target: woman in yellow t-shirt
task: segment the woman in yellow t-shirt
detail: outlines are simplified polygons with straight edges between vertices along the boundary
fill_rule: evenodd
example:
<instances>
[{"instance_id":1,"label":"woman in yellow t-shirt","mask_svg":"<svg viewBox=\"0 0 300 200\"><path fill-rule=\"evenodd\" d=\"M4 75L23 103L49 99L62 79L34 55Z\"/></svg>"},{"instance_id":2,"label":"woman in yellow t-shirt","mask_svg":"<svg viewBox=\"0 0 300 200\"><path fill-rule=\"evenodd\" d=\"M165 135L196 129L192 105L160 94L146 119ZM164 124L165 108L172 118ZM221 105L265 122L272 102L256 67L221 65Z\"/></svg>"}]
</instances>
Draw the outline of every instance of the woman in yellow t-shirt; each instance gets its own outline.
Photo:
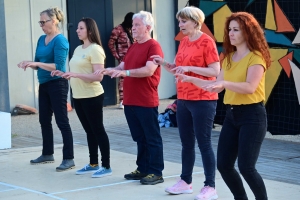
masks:
<instances>
[{"instance_id":1,"label":"woman in yellow t-shirt","mask_svg":"<svg viewBox=\"0 0 300 200\"><path fill-rule=\"evenodd\" d=\"M208 91L215 92L220 92L225 89L224 103L227 107L226 115L220 135L217 154L217 167L227 185L233 194L234 199L240 199L247 200L248 198L239 174L234 167L235 162L238 157L238 166L240 172L250 187L256 199L263 200L268 200L266 189L263 180L255 167L259 154L261 146L267 130L267 124L266 111L263 102L265 99L265 74L266 70L271 64L271 59L264 33L258 22L251 14L244 12L237 12L228 17L225 24L224 37L224 42L223 44L225 57L222 63L222 69L216 81L207 81L181 74L176 74L178 81L186 82L190 82Z\"/></svg>"},{"instance_id":2,"label":"woman in yellow t-shirt","mask_svg":"<svg viewBox=\"0 0 300 200\"><path fill-rule=\"evenodd\" d=\"M82 18L78 24L77 33L82 44L76 48L69 63L70 67L70 72L53 71L51 76L60 76L67 79L70 79L70 83L72 90L75 109L79 119L86 133L89 151L90 163L85 166L76 172L76 174L84 174L93 172L92 177L101 177L111 175L112 171L110 167L110 149L109 140L103 124L103 109L104 91L101 82L103 78L102 74L97 75L93 74L96 70L104 69L105 54L101 43L100 36L96 22L90 18ZM100 149L102 165L99 168L98 161L98 145Z\"/></svg>"}]
</instances>

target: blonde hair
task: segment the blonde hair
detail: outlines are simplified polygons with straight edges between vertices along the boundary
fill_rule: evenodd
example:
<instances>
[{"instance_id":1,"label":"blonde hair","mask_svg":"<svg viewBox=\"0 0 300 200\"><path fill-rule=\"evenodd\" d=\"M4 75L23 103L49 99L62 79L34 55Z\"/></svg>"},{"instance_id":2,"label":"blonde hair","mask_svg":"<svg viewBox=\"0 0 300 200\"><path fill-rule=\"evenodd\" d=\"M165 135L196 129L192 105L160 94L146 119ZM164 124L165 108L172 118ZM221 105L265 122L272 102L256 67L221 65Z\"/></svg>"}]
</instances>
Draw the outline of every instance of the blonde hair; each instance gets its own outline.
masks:
<instances>
[{"instance_id":1,"label":"blonde hair","mask_svg":"<svg viewBox=\"0 0 300 200\"><path fill-rule=\"evenodd\" d=\"M62 11L57 7L53 7L55 8L49 8L41 12L40 11L40 15L45 14L47 14L49 18L53 19L58 21L57 26L59 22L60 23L63 25L64 21L64 15Z\"/></svg>"},{"instance_id":2,"label":"blonde hair","mask_svg":"<svg viewBox=\"0 0 300 200\"><path fill-rule=\"evenodd\" d=\"M146 25L147 26L148 24L151 28L150 31L149 31L151 35L151 31L152 32L154 25L154 21L153 17L151 13L146 11L140 11L140 12L133 15L132 19L138 18L142 20L145 26Z\"/></svg>"},{"instance_id":3,"label":"blonde hair","mask_svg":"<svg viewBox=\"0 0 300 200\"><path fill-rule=\"evenodd\" d=\"M204 15L203 11L196 7L192 6L187 6L189 7L185 7L177 12L176 17L178 20L179 18L179 17L183 19L190 20L194 21L197 25L197 27L195 27L200 29L202 25L203 24L205 19L205 15Z\"/></svg>"}]
</instances>

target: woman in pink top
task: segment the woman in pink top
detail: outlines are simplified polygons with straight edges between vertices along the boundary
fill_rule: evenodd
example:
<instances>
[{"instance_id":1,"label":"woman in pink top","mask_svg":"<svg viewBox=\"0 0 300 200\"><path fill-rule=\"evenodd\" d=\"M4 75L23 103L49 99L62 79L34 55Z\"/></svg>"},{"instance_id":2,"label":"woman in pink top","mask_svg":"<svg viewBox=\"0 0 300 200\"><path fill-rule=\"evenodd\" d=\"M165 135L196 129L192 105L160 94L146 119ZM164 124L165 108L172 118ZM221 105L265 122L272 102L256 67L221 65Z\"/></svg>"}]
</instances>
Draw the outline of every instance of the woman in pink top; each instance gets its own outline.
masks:
<instances>
[{"instance_id":1,"label":"woman in pink top","mask_svg":"<svg viewBox=\"0 0 300 200\"><path fill-rule=\"evenodd\" d=\"M216 169L215 157L211 143L211 135L218 97L217 93L212 93L204 90L190 83L177 82L177 95L178 99L177 108L177 120L182 146L182 168L181 179L173 186L166 188L166 192L172 194L192 193L192 174L195 161L195 140L197 139L198 145L201 153L205 177L204 186L200 191L199 195L194 199L206 200L217 199L218 197L215 188L215 167ZM214 40L200 30L204 20L204 14L199 8L193 7L186 7L178 12L176 16L179 22L179 26L183 34L187 35L185 36L180 43L178 51L175 59L175 63L168 63L158 56L154 56L154 63L164 66L166 70L172 73L180 73L206 80L215 80L220 70L219 58Z\"/></svg>"}]
</instances>

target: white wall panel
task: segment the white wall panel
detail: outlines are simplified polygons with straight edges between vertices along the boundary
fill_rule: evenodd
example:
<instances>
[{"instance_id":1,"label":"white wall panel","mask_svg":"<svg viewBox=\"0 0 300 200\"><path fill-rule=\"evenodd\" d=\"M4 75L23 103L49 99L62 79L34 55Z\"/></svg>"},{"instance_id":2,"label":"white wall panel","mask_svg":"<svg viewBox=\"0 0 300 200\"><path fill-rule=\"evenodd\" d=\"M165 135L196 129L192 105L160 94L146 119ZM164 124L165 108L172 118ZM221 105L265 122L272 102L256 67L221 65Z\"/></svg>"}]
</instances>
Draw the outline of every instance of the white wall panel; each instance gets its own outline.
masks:
<instances>
[{"instance_id":1,"label":"white wall panel","mask_svg":"<svg viewBox=\"0 0 300 200\"><path fill-rule=\"evenodd\" d=\"M25 72L17 67L17 65L20 61L27 60L33 60L37 41L40 36L44 34L38 23L40 14L40 12L50 7L54 7L56 6L62 9L66 16L66 0L5 0L5 15L7 43L7 54L9 73L10 105L12 109L17 104L25 104L37 108L38 106L37 100L38 94L38 83L36 73L37 72L30 69L26 70ZM62 31L62 33L67 37L66 25Z\"/></svg>"},{"instance_id":2,"label":"white wall panel","mask_svg":"<svg viewBox=\"0 0 300 200\"><path fill-rule=\"evenodd\" d=\"M174 0L152 0L152 11L155 23L155 27L153 31L153 35L156 40L161 44L164 54L166 61L170 62L174 62L175 52L175 43L174 39L175 35L175 22L174 24L175 19L174 12ZM172 74L168 72L162 67L162 74L160 83L159 88L159 95L160 99L164 99L173 96L176 92L175 78Z\"/></svg>"}]
</instances>

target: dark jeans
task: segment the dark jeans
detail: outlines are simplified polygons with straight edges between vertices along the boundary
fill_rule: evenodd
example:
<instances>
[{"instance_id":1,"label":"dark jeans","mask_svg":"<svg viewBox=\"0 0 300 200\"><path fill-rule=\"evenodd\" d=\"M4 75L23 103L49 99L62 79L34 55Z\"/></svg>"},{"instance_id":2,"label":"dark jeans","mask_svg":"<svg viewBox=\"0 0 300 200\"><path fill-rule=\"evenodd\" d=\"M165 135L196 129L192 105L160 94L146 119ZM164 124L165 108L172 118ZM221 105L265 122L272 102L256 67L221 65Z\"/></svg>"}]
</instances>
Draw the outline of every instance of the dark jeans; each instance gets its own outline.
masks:
<instances>
[{"instance_id":1,"label":"dark jeans","mask_svg":"<svg viewBox=\"0 0 300 200\"><path fill-rule=\"evenodd\" d=\"M177 103L177 122L182 145L182 170L181 179L190 184L192 181L192 174L195 161L195 140L197 139L199 149L201 153L205 177L206 179L203 185L208 186L215 187L215 175L216 165L215 156L212 148L211 141L211 133L213 126L213 121L215 116L216 110L217 100L204 101L178 100Z\"/></svg>"},{"instance_id":2,"label":"dark jeans","mask_svg":"<svg viewBox=\"0 0 300 200\"><path fill-rule=\"evenodd\" d=\"M105 130L103 123L103 106L104 94L95 97L90 98L74 99L73 97L76 112L79 119L86 133L90 159L90 164L98 164L98 145L100 147L102 166L110 169L110 146L108 136Z\"/></svg>"},{"instance_id":3,"label":"dark jeans","mask_svg":"<svg viewBox=\"0 0 300 200\"><path fill-rule=\"evenodd\" d=\"M137 159L136 163L138 167L137 170L143 173L150 174L154 174L160 177L164 168L163 153L163 147L162 138L160 132L160 128L158 122L158 108L156 107L152 108L136 106L124 106L124 111L128 124L133 139L137 144Z\"/></svg>"},{"instance_id":4,"label":"dark jeans","mask_svg":"<svg viewBox=\"0 0 300 200\"><path fill-rule=\"evenodd\" d=\"M256 200L267 200L266 188L262 179L255 167L259 154L261 146L267 130L267 124L266 111L263 103L257 103L255 104L236 106L227 106L226 117L221 131L218 145L217 160L217 167L220 172L222 177L234 196L235 200L248 200L241 178L235 169L234 166L236 160L238 157L238 167L240 172L250 187L255 196Z\"/></svg>"},{"instance_id":5,"label":"dark jeans","mask_svg":"<svg viewBox=\"0 0 300 200\"><path fill-rule=\"evenodd\" d=\"M61 132L63 140L63 159L74 159L73 142L73 138L72 133L69 122L67 111L67 104L68 84L68 80L60 78L39 85L39 120L41 125L43 141L43 148L42 155L50 155L54 154L53 131L51 122L53 113L54 113L55 118L57 125Z\"/></svg>"}]
</instances>

